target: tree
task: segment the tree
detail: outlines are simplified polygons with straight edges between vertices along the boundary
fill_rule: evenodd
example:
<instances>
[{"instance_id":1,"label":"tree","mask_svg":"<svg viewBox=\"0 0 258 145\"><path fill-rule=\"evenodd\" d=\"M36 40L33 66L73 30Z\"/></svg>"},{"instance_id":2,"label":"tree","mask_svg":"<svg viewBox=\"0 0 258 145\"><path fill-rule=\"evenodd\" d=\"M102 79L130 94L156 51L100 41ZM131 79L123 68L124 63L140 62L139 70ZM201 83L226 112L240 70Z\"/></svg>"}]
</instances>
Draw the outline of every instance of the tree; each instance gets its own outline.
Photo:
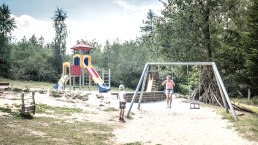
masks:
<instances>
[{"instance_id":1,"label":"tree","mask_svg":"<svg viewBox=\"0 0 258 145\"><path fill-rule=\"evenodd\" d=\"M156 16L155 14L150 8L147 14L146 20L143 20L143 26L140 27L142 33L142 37L141 38L143 42L143 43L147 49L146 48L147 52L145 53L148 53L149 59L157 59L157 54L156 56L157 50L157 48L154 43L155 43L155 37L154 26L156 19L155 20Z\"/></svg>"},{"instance_id":2,"label":"tree","mask_svg":"<svg viewBox=\"0 0 258 145\"><path fill-rule=\"evenodd\" d=\"M14 18L11 17L11 12L8 6L4 4L3 3L0 7L0 73L1 71L0 75L8 78L10 66L11 61L10 58L10 49L9 42L11 35L12 29L13 31L16 27Z\"/></svg>"},{"instance_id":3,"label":"tree","mask_svg":"<svg viewBox=\"0 0 258 145\"><path fill-rule=\"evenodd\" d=\"M248 75L247 80L249 85L254 92L253 93L254 95L258 95L258 78L257 74L258 70L258 30L258 1L256 0L251 0L251 4L248 10L248 14L247 21L248 27L247 31L248 35L248 40L246 44L247 44L246 51L246 55L245 70L247 77Z\"/></svg>"},{"instance_id":4,"label":"tree","mask_svg":"<svg viewBox=\"0 0 258 145\"><path fill-rule=\"evenodd\" d=\"M57 8L55 12L53 19L52 17L53 23L53 24L55 31L55 36L53 44L53 52L54 56L53 61L53 66L56 70L57 75L62 73L62 64L65 56L66 48L66 39L68 35L67 32L67 27L65 21L67 17L67 13L62 10L63 9Z\"/></svg>"}]
</instances>

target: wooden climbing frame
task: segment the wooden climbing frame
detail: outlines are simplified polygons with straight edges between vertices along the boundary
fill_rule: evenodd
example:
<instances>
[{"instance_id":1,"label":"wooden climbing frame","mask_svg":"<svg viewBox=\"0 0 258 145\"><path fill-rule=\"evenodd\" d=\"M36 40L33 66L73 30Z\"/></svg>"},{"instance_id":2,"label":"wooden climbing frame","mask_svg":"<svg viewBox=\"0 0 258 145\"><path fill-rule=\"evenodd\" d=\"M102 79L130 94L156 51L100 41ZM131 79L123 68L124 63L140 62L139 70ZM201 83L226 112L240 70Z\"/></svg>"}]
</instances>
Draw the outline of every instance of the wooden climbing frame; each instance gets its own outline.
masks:
<instances>
[{"instance_id":1,"label":"wooden climbing frame","mask_svg":"<svg viewBox=\"0 0 258 145\"><path fill-rule=\"evenodd\" d=\"M21 110L21 114L24 116L28 116L28 115L32 116L32 114L35 114L36 107L35 100L34 95L35 97L35 92L32 92L32 96L26 97L26 99L24 93L21 94L21 99L22 103Z\"/></svg>"}]
</instances>

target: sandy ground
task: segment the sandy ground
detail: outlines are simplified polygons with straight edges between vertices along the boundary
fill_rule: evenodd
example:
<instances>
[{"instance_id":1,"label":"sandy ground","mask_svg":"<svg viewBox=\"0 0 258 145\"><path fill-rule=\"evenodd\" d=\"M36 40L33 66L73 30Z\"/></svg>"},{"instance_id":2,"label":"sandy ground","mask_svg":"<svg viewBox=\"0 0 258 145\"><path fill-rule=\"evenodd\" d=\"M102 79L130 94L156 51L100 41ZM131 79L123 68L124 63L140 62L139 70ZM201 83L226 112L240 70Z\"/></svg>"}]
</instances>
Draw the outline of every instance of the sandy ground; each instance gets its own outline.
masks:
<instances>
[{"instance_id":1,"label":"sandy ground","mask_svg":"<svg viewBox=\"0 0 258 145\"><path fill-rule=\"evenodd\" d=\"M185 103L184 99L174 98L173 100L172 109L166 108L166 102L143 103L140 111L136 109L138 104L136 102L133 106L131 115L133 119L126 119L127 123L122 123L118 122L118 112L106 112L102 110L106 107L118 107L118 101L116 100L116 96L111 96L111 93L103 94L105 99L101 100L96 98L96 92L91 92L88 101L74 100L68 100L64 97L60 98L54 98L49 96L49 94L42 94L36 93L35 97L36 101L36 104L45 104L53 106L82 108L87 113L83 114L74 114L71 116L60 116L50 115L47 117L55 117L67 120L102 122L109 123L115 127L114 132L114 144L121 144L138 142L142 144L150 145L154 145L158 144L167 145L213 145L217 144L224 145L232 144L237 145L258 145L258 143L245 140L245 139L238 135L236 131L232 128L232 124L221 118L213 109L201 106L201 109L189 109L189 103ZM20 104L20 94L4 92L4 93L0 95L0 107L9 106L16 106ZM126 112L130 105L128 102ZM0 113L0 116L7 114L5 113ZM42 114L36 114L36 116L42 116ZM104 106L100 106L101 103Z\"/></svg>"},{"instance_id":2,"label":"sandy ground","mask_svg":"<svg viewBox=\"0 0 258 145\"><path fill-rule=\"evenodd\" d=\"M238 145L257 145L258 143L248 141L239 136L236 131L234 131L231 124L225 120L221 119L221 118L213 109L205 107L201 107L200 109L190 109L189 103L184 103L183 99L175 98L173 100L172 109L167 108L165 101L153 103L146 103L141 105L141 111L136 110L138 103L134 103L132 111L136 115L132 115L133 119L126 122L123 128L117 129L113 132L116 136L116 141L121 144L139 142L143 144L150 144L175 145L173 144L182 145L227 145L231 144ZM127 104L128 108L130 104Z\"/></svg>"}]
</instances>

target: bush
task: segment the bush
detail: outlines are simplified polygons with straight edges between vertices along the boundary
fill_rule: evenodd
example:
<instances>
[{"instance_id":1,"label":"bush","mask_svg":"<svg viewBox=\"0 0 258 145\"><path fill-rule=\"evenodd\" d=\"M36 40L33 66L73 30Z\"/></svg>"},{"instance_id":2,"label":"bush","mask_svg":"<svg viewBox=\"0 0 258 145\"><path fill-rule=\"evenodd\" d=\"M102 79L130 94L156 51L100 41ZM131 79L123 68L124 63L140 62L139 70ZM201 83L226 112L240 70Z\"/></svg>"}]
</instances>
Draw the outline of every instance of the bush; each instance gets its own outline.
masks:
<instances>
[{"instance_id":1,"label":"bush","mask_svg":"<svg viewBox=\"0 0 258 145\"><path fill-rule=\"evenodd\" d=\"M251 98L251 101L254 103L252 104L258 105L258 96L255 96Z\"/></svg>"}]
</instances>

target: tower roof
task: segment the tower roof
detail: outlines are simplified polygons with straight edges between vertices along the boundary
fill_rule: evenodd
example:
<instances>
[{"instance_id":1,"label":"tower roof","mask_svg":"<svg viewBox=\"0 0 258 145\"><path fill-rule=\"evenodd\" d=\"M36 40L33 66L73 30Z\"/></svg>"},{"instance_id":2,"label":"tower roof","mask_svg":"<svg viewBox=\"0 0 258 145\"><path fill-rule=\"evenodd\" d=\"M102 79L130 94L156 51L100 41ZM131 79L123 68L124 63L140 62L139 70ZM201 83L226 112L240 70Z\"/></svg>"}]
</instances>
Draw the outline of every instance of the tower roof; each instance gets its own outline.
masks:
<instances>
[{"instance_id":1,"label":"tower roof","mask_svg":"<svg viewBox=\"0 0 258 145\"><path fill-rule=\"evenodd\" d=\"M81 43L77 44L70 49L77 50L90 51L93 47L89 45Z\"/></svg>"}]
</instances>

